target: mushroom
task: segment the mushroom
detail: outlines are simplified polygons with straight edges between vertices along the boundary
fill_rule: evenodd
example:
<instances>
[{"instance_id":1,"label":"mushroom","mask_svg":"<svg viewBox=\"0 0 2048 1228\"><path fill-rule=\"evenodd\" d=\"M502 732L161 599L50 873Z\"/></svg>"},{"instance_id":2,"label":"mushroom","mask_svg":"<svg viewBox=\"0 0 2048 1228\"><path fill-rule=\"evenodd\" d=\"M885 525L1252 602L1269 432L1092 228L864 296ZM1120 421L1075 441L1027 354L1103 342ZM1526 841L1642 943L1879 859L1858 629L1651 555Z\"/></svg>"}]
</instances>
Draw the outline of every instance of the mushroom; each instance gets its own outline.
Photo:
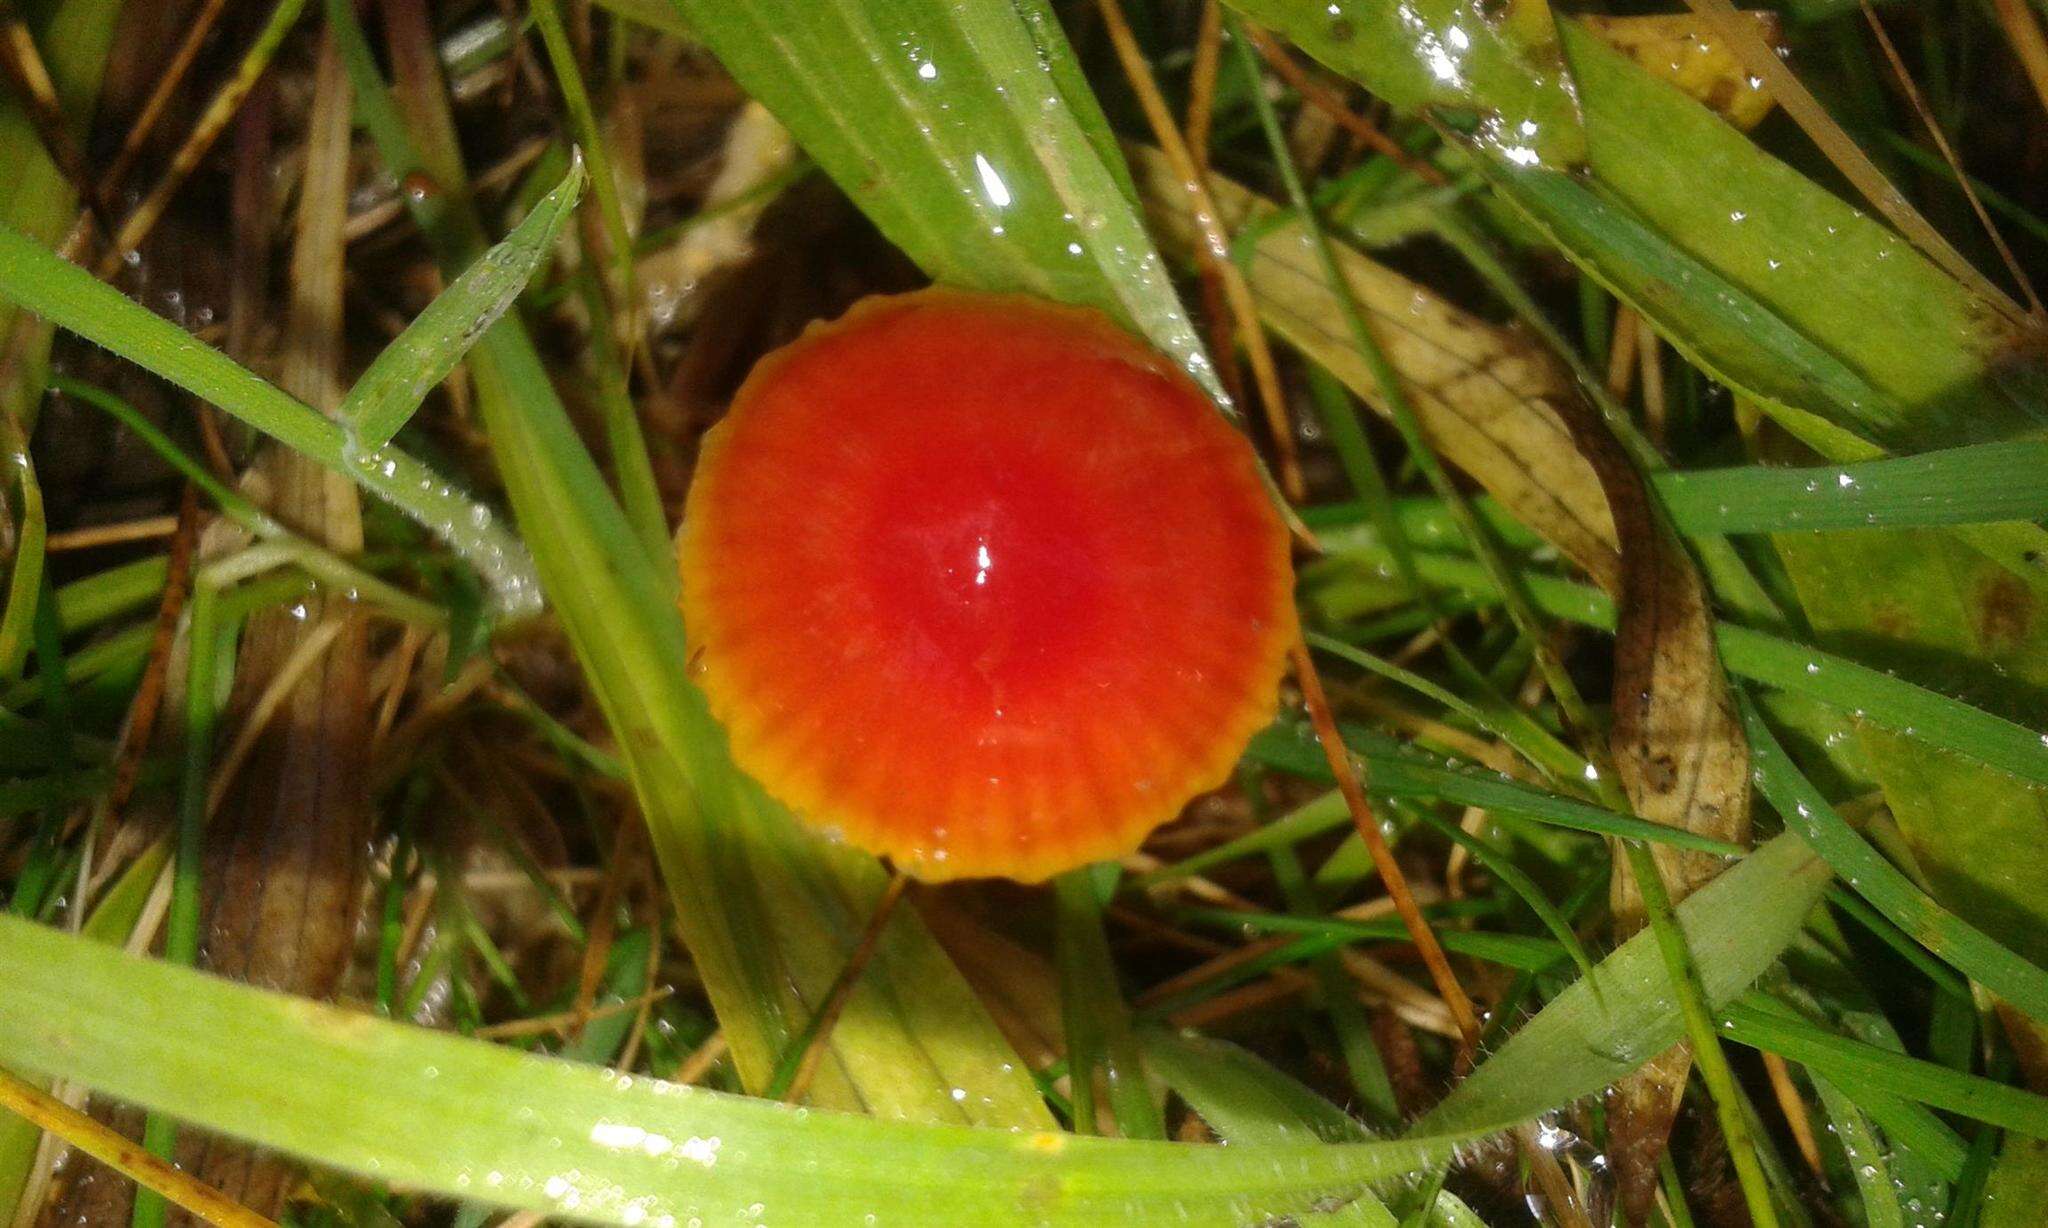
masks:
<instances>
[{"instance_id":1,"label":"mushroom","mask_svg":"<svg viewBox=\"0 0 2048 1228\"><path fill-rule=\"evenodd\" d=\"M697 678L741 768L801 817L926 879L1000 875L1030 882L1132 849L1196 795L1222 785L1249 736L1270 721L1295 621L1288 539L1247 444L1184 373L1098 312L1017 296L934 289L867 299L762 360L704 443L680 535L681 600Z\"/></svg>"}]
</instances>

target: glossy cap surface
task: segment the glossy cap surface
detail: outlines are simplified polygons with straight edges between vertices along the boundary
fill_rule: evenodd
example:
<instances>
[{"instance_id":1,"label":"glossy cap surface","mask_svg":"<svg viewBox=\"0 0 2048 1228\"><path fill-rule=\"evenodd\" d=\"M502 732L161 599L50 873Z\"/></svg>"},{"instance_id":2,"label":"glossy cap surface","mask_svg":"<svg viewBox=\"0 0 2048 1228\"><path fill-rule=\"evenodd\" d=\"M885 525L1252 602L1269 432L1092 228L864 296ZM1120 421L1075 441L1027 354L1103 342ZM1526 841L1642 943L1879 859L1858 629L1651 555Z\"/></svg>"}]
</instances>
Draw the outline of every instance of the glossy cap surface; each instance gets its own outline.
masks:
<instances>
[{"instance_id":1,"label":"glossy cap surface","mask_svg":"<svg viewBox=\"0 0 2048 1228\"><path fill-rule=\"evenodd\" d=\"M997 875L1032 880L1131 849L1195 795L1222 784L1248 737L1271 718L1294 620L1287 538L1245 443L1181 371L1097 313L1023 298L933 290L867 300L763 360L704 444L680 539L684 612L700 683L741 767L801 816L928 879Z\"/></svg>"}]
</instances>

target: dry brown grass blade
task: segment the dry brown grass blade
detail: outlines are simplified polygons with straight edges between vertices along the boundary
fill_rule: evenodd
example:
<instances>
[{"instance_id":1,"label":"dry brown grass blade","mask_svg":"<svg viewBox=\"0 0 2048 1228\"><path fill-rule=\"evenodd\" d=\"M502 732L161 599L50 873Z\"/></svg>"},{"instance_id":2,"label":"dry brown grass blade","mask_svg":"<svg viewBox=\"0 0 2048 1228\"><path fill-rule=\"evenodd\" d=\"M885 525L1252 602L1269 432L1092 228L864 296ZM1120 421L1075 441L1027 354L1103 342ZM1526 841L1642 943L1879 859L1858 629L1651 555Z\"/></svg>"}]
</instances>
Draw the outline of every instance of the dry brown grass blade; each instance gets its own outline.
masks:
<instances>
[{"instance_id":1,"label":"dry brown grass blade","mask_svg":"<svg viewBox=\"0 0 2048 1228\"><path fill-rule=\"evenodd\" d=\"M1731 842L1746 843L1750 828L1749 751L1715 647L1712 613L1698 571L1673 531L1657 518L1643 478L1590 407L1574 401L1565 407L1567 420L1580 450L1600 479L1617 529L1621 560L1609 749L1612 767L1635 813L1650 821ZM1611 1088L1607 1097L1610 1153L1624 1213L1631 1223L1644 1223L1656 1193L1660 1159L1690 1073L1691 1051L1682 1044L1666 1051ZM1713 878L1726 864L1718 857L1659 845L1650 851L1675 904ZM1617 850L1610 900L1619 937L1640 930L1647 921L1638 884Z\"/></svg>"},{"instance_id":2,"label":"dry brown grass blade","mask_svg":"<svg viewBox=\"0 0 2048 1228\"><path fill-rule=\"evenodd\" d=\"M1929 106L1870 1L1864 0L1861 7L1865 20L1888 63L1897 84L1942 157L1954 173L1956 183L2008 271L2027 299L2029 309L2038 317L2048 313L2031 280L1990 215L1943 128ZM2041 75L2034 78L2037 89L2042 90L2044 103L2048 103L2048 44L2043 44L2040 30L2031 13L2022 7L2016 19L2026 24L2026 35L2015 31L2011 22L2006 23L2015 45L2033 75L2038 65ZM2021 43L2030 37L2032 44L2022 51Z\"/></svg>"},{"instance_id":3,"label":"dry brown grass blade","mask_svg":"<svg viewBox=\"0 0 2048 1228\"><path fill-rule=\"evenodd\" d=\"M1291 651L1292 667L1303 694L1304 704L1331 771L1346 802L1357 831L1370 856L1383 884L1444 1002L1466 1051L1476 1048L1481 1030L1477 1013L1409 887L1366 798L1360 776L1342 740L1305 641L1297 636Z\"/></svg>"},{"instance_id":4,"label":"dry brown grass blade","mask_svg":"<svg viewBox=\"0 0 2048 1228\"><path fill-rule=\"evenodd\" d=\"M252 1212L215 1190L147 1152L123 1134L0 1069L0 1109L18 1114L84 1153L153 1190L204 1223L224 1228L276 1228L271 1220Z\"/></svg>"},{"instance_id":5,"label":"dry brown grass blade","mask_svg":"<svg viewBox=\"0 0 2048 1228\"><path fill-rule=\"evenodd\" d=\"M1119 0L1099 0L1098 6L1126 77L1138 98L1165 159L1189 204L1188 215L1201 237L1194 250L1198 264L1213 271L1220 284L1249 360L1275 452L1275 469L1280 488L1290 502L1300 503L1306 494L1294 432L1277 371L1245 278L1229 256L1229 236L1207 186L1208 177L1195 162L1121 10Z\"/></svg>"},{"instance_id":6,"label":"dry brown grass blade","mask_svg":"<svg viewBox=\"0 0 2048 1228\"><path fill-rule=\"evenodd\" d=\"M190 590L192 559L198 528L197 489L188 483L181 496L178 524L170 545L165 588L159 600L148 661L131 703L122 736L121 753L106 800L106 813L110 819L119 815L132 797L158 718L177 626Z\"/></svg>"},{"instance_id":7,"label":"dry brown grass blade","mask_svg":"<svg viewBox=\"0 0 2048 1228\"><path fill-rule=\"evenodd\" d=\"M122 145L113 162L100 178L99 190L100 200L111 200L121 185L212 32L225 7L226 0L205 0L204 6L190 21L185 36L167 64L149 97L124 136Z\"/></svg>"},{"instance_id":8,"label":"dry brown grass blade","mask_svg":"<svg viewBox=\"0 0 2048 1228\"><path fill-rule=\"evenodd\" d=\"M254 47L241 59L231 77L220 87L172 157L161 178L122 221L94 271L102 279L111 278L121 267L127 253L138 249L162 216L163 212L205 156L267 70L280 40L267 40ZM281 5L295 0L280 0Z\"/></svg>"},{"instance_id":9,"label":"dry brown grass blade","mask_svg":"<svg viewBox=\"0 0 2048 1228\"><path fill-rule=\"evenodd\" d=\"M1190 71L1185 136L1190 162L1205 181L1210 169L1209 149L1222 42L1222 0L1206 0L1201 15ZM1196 256L1201 302L1201 319L1221 383L1233 401L1242 404L1246 396L1242 370L1237 359L1234 330L1222 277L1214 256L1201 247Z\"/></svg>"},{"instance_id":10,"label":"dry brown grass blade","mask_svg":"<svg viewBox=\"0 0 2048 1228\"><path fill-rule=\"evenodd\" d=\"M1556 405L1574 394L1569 377L1533 340L1465 313L1431 291L1341 245L1335 251L1341 270L1408 391L1425 434L1448 462L1472 476L1511 512L1610 588L1619 568L1612 523L1597 478L1575 447ZM1326 282L1303 226L1290 223L1261 228L1244 272L1263 324L1328 370L1377 412L1388 413L1382 390L1346 330L1341 302ZM1158 152L1133 145L1128 156L1154 233L1167 251L1189 257L1204 240L1179 177ZM1223 225L1236 232L1267 218L1277 207L1236 184L1211 175L1208 186Z\"/></svg>"},{"instance_id":11,"label":"dry brown grass blade","mask_svg":"<svg viewBox=\"0 0 2048 1228\"><path fill-rule=\"evenodd\" d=\"M2044 108L2048 108L2048 36L2044 36L2040 19L2024 0L1993 0L1993 9Z\"/></svg>"},{"instance_id":12,"label":"dry brown grass blade","mask_svg":"<svg viewBox=\"0 0 2048 1228\"><path fill-rule=\"evenodd\" d=\"M96 195L92 171L63 114L50 73L27 26L16 18L0 23L0 71L21 101L22 107L53 163L71 184L93 225L105 225L95 206Z\"/></svg>"},{"instance_id":13,"label":"dry brown grass blade","mask_svg":"<svg viewBox=\"0 0 2048 1228\"><path fill-rule=\"evenodd\" d=\"M240 654L233 708L264 728L208 830L203 872L202 961L212 972L309 997L332 997L351 952L369 822L364 632L362 618L343 601L315 595L297 609L252 616ZM280 383L307 404L330 409L341 401L342 261L352 131L348 83L331 44L324 41L314 79ZM250 477L252 492L295 529L342 554L361 551L361 514L354 485L289 450L276 446L260 457ZM294 1178L291 1169L234 1145L187 1133L178 1146L178 1166L238 1201L272 1216L281 1210ZM133 1200L133 1185L90 1171L64 1183L41 1211L42 1225L127 1222ZM275 725L265 696L282 671L303 671L276 705ZM139 1128L139 1115L121 1110L112 1119L124 1132ZM301 651L308 636L333 641L315 655ZM233 113L216 98L220 124Z\"/></svg>"},{"instance_id":14,"label":"dry brown grass blade","mask_svg":"<svg viewBox=\"0 0 2048 1228\"><path fill-rule=\"evenodd\" d=\"M342 595L314 594L296 609L253 616L241 651L236 693L245 704L284 670L301 671L209 829L202 959L216 973L308 997L330 998L339 985L352 945L369 826L367 654L364 616ZM281 384L301 401L331 412L342 395L342 278L351 135L349 87L331 39L322 39L289 279ZM290 450L272 447L257 460L256 480L269 488L274 515L344 556L362 549L361 510L354 485ZM190 1168L259 1209L280 1210L292 1179L289 1168L204 1139ZM307 650L331 634L326 651Z\"/></svg>"}]
</instances>

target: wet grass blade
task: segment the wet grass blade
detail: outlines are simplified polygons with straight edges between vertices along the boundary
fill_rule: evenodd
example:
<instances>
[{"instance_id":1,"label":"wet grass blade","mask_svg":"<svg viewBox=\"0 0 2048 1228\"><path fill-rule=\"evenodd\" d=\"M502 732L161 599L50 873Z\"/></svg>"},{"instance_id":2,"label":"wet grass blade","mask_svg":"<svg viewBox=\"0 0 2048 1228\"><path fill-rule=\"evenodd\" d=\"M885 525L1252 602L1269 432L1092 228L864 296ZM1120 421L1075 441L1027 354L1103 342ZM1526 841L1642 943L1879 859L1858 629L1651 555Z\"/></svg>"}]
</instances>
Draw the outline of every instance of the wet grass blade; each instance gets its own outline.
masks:
<instances>
[{"instance_id":1,"label":"wet grass blade","mask_svg":"<svg viewBox=\"0 0 2048 1228\"><path fill-rule=\"evenodd\" d=\"M1920 743L1958 754L2035 784L2048 784L2048 742L2042 734L1979 708L1863 664L1785 638L1723 622L1715 629L1722 660L1731 673L1810 699L1907 736ZM1524 578L1533 601L1546 614L1610 631L1614 625L1613 604L1595 589L1551 576L1529 576ZM1416 555L1418 566L1431 580L1467 594L1491 595L1491 585L1475 561L1422 551ZM1375 547L1355 557L1378 563L1383 554Z\"/></svg>"},{"instance_id":2,"label":"wet grass blade","mask_svg":"<svg viewBox=\"0 0 2048 1228\"><path fill-rule=\"evenodd\" d=\"M0 226L0 295L178 385L393 504L438 536L482 574L506 615L528 615L539 609L539 590L526 549L485 506L461 494L422 463L394 448L366 454L352 449L343 428L228 358L17 231Z\"/></svg>"},{"instance_id":3,"label":"wet grass blade","mask_svg":"<svg viewBox=\"0 0 2048 1228\"><path fill-rule=\"evenodd\" d=\"M1722 1008L1722 1033L1731 1039L1811 1066L1824 1075L1838 1075L1882 1087L1892 1094L2040 1139L2048 1139L2048 1097L1837 1035L1798 1019L1763 995L1751 995Z\"/></svg>"},{"instance_id":4,"label":"wet grass blade","mask_svg":"<svg viewBox=\"0 0 2048 1228\"><path fill-rule=\"evenodd\" d=\"M1687 534L1743 534L1952 526L1998 526L2025 531L2037 548L2045 539L2033 522L2048 518L2048 487L2036 479L2048 462L2048 444L2031 439L1956 447L1894 458L1815 466L1751 465L1687 471L1667 470L1646 475L1677 530ZM1397 504L1409 524L1439 538L1456 535L1447 511L1432 501L1410 499ZM1304 516L1313 527L1340 527L1368 522L1367 509L1358 503L1335 503L1304 510ZM1486 499L1474 501L1489 523L1501 530L1502 504ZM1531 528L1557 543L1542 517L1533 517L1513 531L1526 539Z\"/></svg>"},{"instance_id":5,"label":"wet grass blade","mask_svg":"<svg viewBox=\"0 0 2048 1228\"><path fill-rule=\"evenodd\" d=\"M1375 794L1395 798L1433 799L1584 833L1671 844L1675 847L1730 856L1741 853L1737 845L1658 824L1504 778L1499 774L1437 762L1416 751L1399 748L1384 736L1344 726L1346 745L1365 762ZM1292 845L1350 822L1341 798L1333 792L1310 801L1264 827L1130 880L1133 890L1158 886L1241 858ZM1329 781L1328 768L1307 730L1279 725L1254 737L1246 756L1270 767L1315 780Z\"/></svg>"},{"instance_id":6,"label":"wet grass blade","mask_svg":"<svg viewBox=\"0 0 2048 1228\"><path fill-rule=\"evenodd\" d=\"M1599 995L1588 980L1576 982L1524 1025L1414 1128L1427 1133L1498 1129L1527 1118L1529 1103L1561 1104L1605 1088L1680 1039L1683 1031L1669 978L1652 933L1644 931L1621 946L1598 965ZM1795 837L1781 835L1679 904L1676 913L1710 1002L1731 1000L1766 970L1793 939L1831 877L1824 863Z\"/></svg>"},{"instance_id":7,"label":"wet grass blade","mask_svg":"<svg viewBox=\"0 0 2048 1228\"><path fill-rule=\"evenodd\" d=\"M573 212L586 178L581 160L576 160L565 176L506 238L483 253L396 338L382 350L349 391L335 415L353 433L362 452L373 452L387 444L413 415L429 391L449 375L490 325L503 315L553 253L555 240Z\"/></svg>"},{"instance_id":8,"label":"wet grass blade","mask_svg":"<svg viewBox=\"0 0 2048 1228\"><path fill-rule=\"evenodd\" d=\"M1133 204L1131 183L1098 105L1044 0L1002 0L965 4L934 0L676 0L692 27L752 96L765 103L887 236L939 282L1036 295L1098 307L1127 322L1183 365L1221 403L1221 387Z\"/></svg>"},{"instance_id":9,"label":"wet grass blade","mask_svg":"<svg viewBox=\"0 0 2048 1228\"><path fill-rule=\"evenodd\" d=\"M1910 456L1832 466L1790 469L1759 466L1655 474L1651 480L1676 525L1684 532L1737 534L1788 531L1957 525L2048 519L2048 484L2039 479L2048 469L2048 443L2031 439L1946 449Z\"/></svg>"},{"instance_id":10,"label":"wet grass blade","mask_svg":"<svg viewBox=\"0 0 2048 1228\"><path fill-rule=\"evenodd\" d=\"M1371 1137L1358 1122L1310 1090L1241 1049L1223 1042L1148 1030L1141 1037L1147 1062L1159 1070L1168 1083L1227 1144L1238 1146L1280 1145L1317 1140L1335 1142L1364 1140ZM1368 1191L1346 1205L1307 1220L1311 1224L1394 1228L1397 1221L1378 1196Z\"/></svg>"},{"instance_id":11,"label":"wet grass blade","mask_svg":"<svg viewBox=\"0 0 2048 1228\"><path fill-rule=\"evenodd\" d=\"M33 1072L68 1077L205 1127L409 1188L599 1223L708 1222L1006 1225L1023 1216L1045 1225L1239 1225L1308 1210L1321 1198L1442 1163L1457 1141L1450 1138L1223 1148L911 1123L816 1111L668 1084L393 1023L231 984L13 919L0 919L0 974L11 990L0 1002L0 1061ZM478 1112L477 1105L516 1105L528 1111Z\"/></svg>"}]
</instances>

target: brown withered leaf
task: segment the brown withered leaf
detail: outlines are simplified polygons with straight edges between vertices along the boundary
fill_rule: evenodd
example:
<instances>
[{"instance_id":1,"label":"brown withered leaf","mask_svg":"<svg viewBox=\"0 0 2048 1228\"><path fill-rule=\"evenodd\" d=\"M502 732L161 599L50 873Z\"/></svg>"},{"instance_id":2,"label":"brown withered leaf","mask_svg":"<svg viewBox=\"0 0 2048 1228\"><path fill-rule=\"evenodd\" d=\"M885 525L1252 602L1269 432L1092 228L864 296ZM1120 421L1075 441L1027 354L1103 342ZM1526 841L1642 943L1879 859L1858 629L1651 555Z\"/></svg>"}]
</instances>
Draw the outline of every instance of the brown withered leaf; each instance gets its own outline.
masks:
<instances>
[{"instance_id":1,"label":"brown withered leaf","mask_svg":"<svg viewBox=\"0 0 2048 1228\"><path fill-rule=\"evenodd\" d=\"M1589 407L1575 407L1565 415L1582 452L1600 478L1617 529L1621 561L1609 750L1615 771L1634 811L1644 819L1735 843L1746 843L1750 833L1750 755L1714 645L1713 618L1699 573L1674 532L1658 518L1641 475ZM1670 1133L1690 1069L1691 1051L1682 1044L1658 1056L1610 1090L1608 1097L1609 1148L1624 1213L1632 1224L1645 1221L1658 1181L1657 1164ZM1725 862L1709 854L1654 845L1651 854L1675 903L1719 874ZM1646 923L1639 885L1617 849L1610 898L1618 937L1627 937Z\"/></svg>"}]
</instances>

